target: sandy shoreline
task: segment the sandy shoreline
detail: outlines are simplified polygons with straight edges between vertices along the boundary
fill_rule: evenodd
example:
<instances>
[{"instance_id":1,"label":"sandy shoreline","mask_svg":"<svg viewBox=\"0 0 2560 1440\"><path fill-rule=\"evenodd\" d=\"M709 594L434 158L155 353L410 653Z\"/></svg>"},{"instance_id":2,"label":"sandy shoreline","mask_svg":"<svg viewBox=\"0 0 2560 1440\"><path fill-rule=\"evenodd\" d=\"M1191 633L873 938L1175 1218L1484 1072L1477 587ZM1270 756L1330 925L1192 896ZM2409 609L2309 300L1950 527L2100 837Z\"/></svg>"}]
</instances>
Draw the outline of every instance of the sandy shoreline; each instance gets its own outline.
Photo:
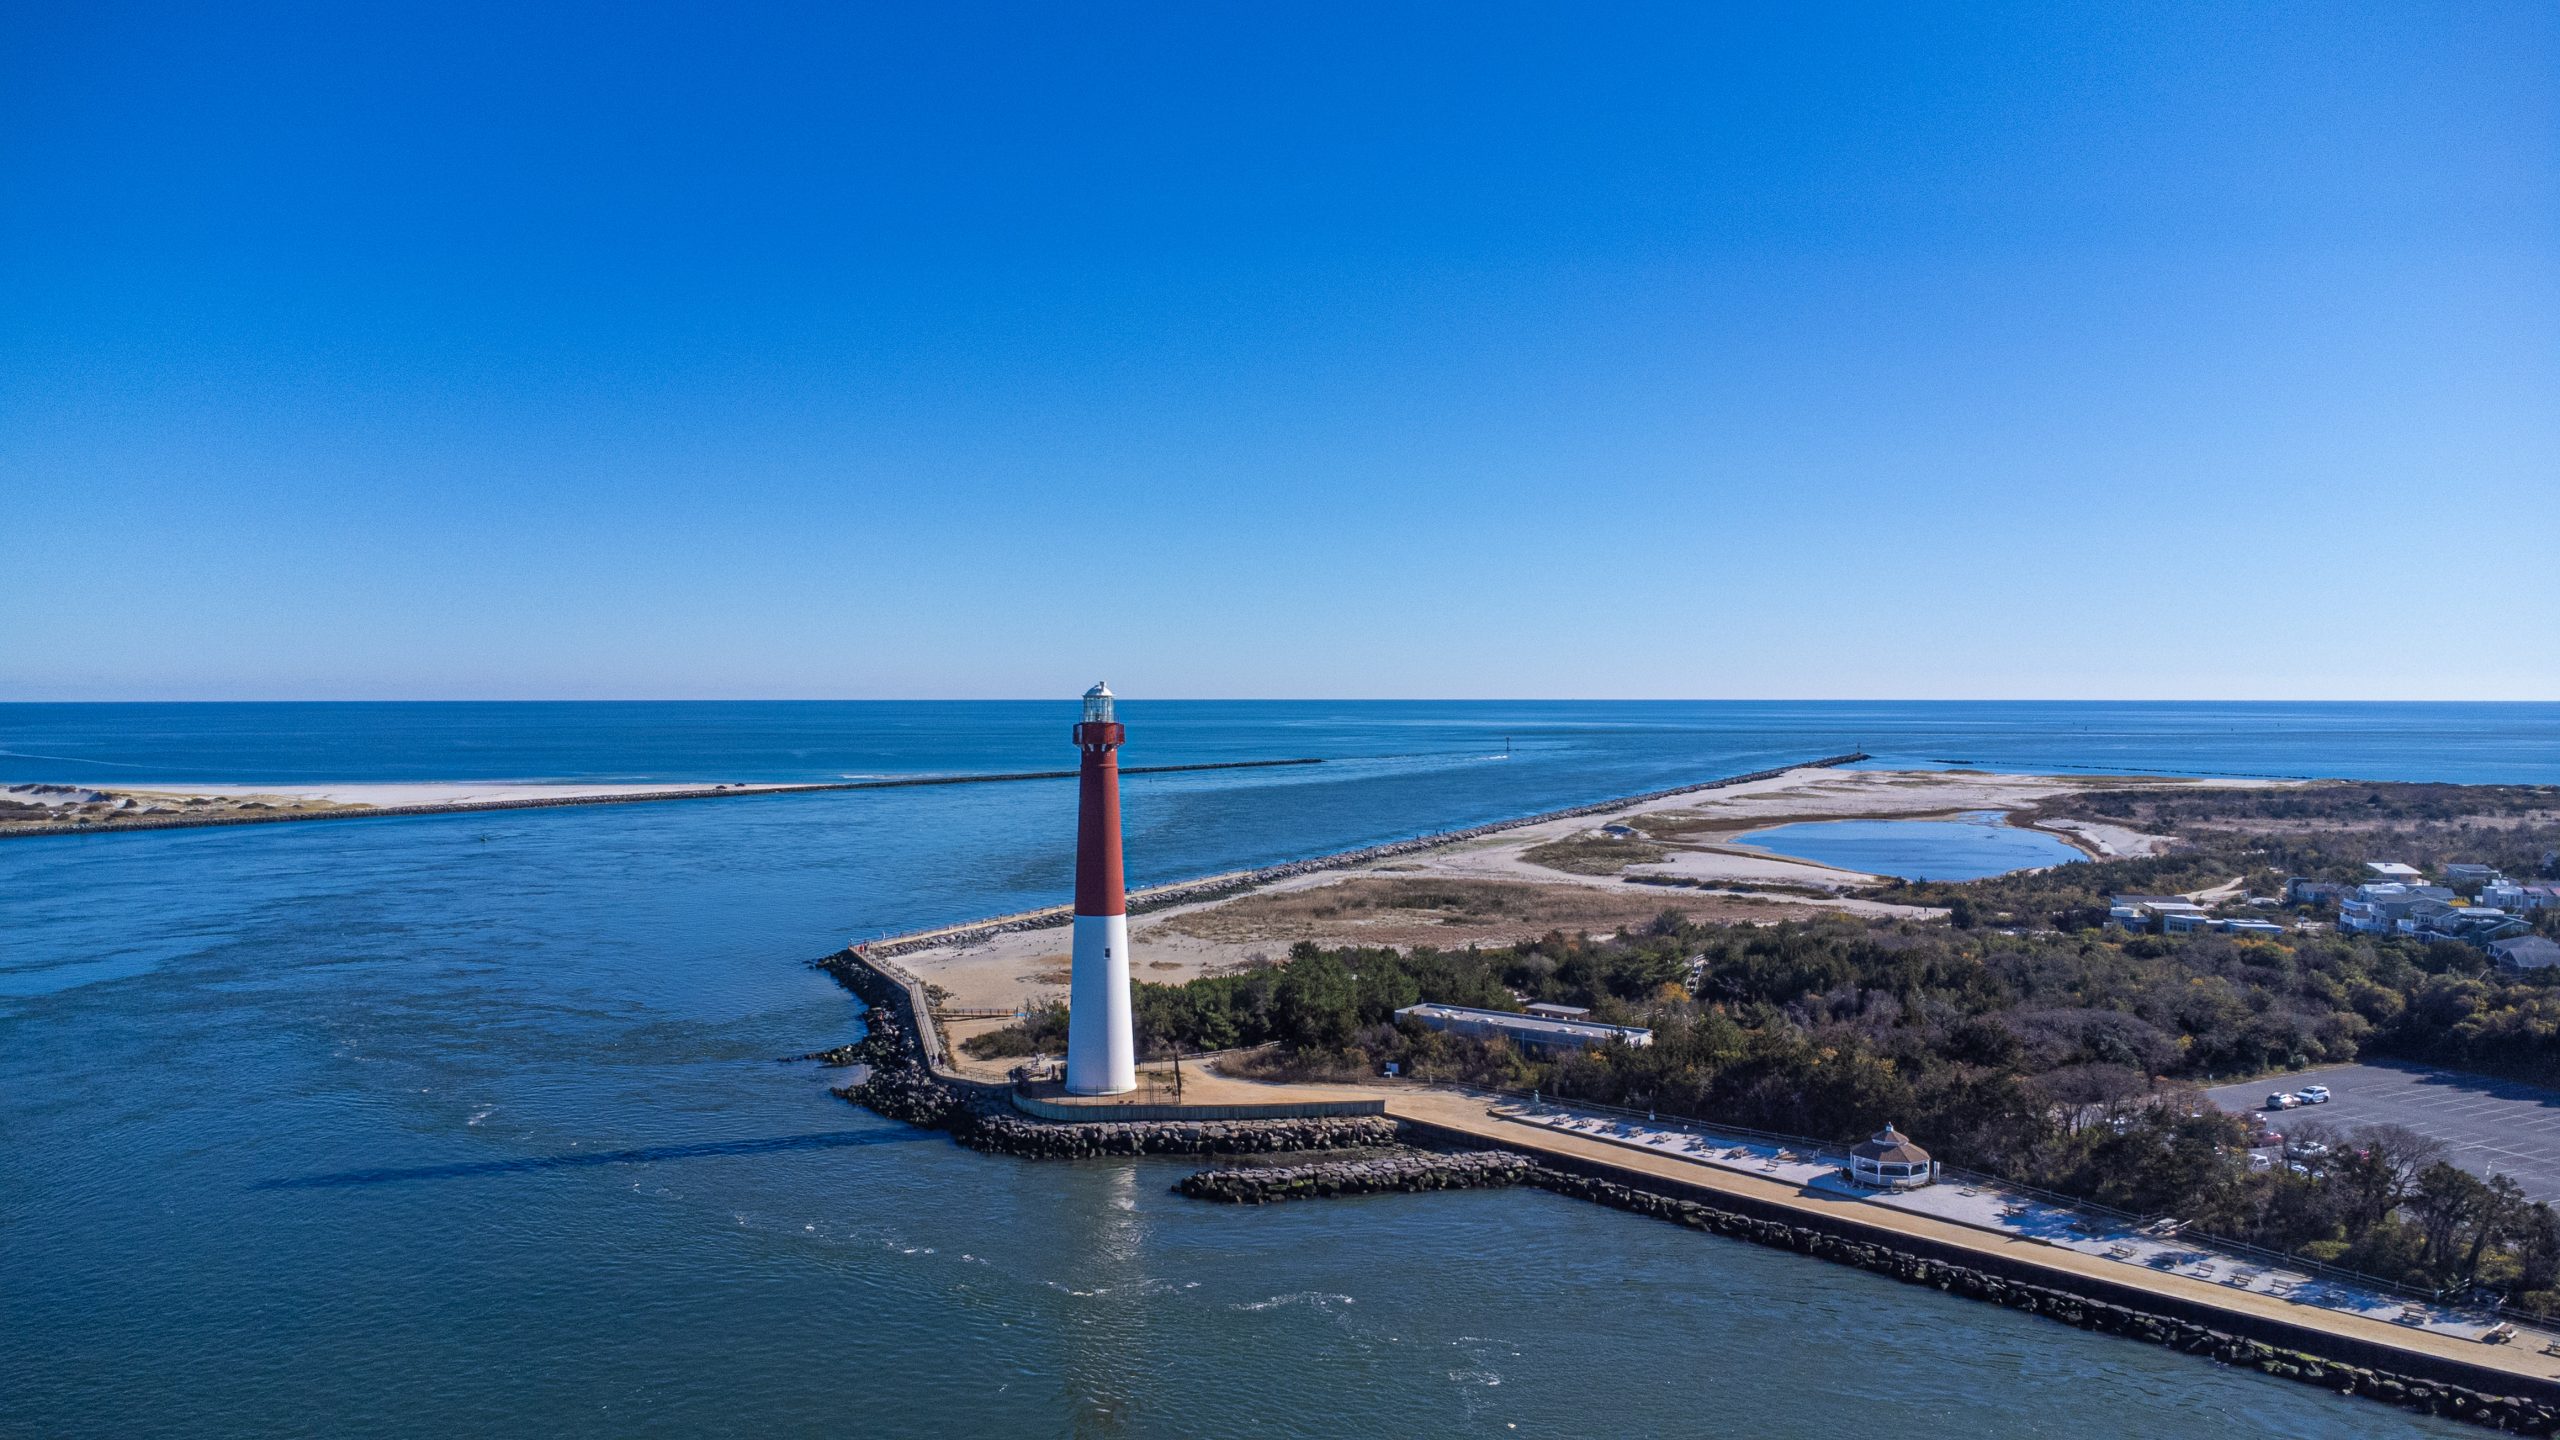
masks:
<instances>
[{"instance_id":1,"label":"sandy shoreline","mask_svg":"<svg viewBox=\"0 0 2560 1440\"><path fill-rule=\"evenodd\" d=\"M1442 948L1505 944L1560 928L1603 935L1647 922L1667 908L1703 921L1766 923L1823 914L1936 920L1943 911L1860 897L1884 878L1798 860L1731 842L1734 835L1778 824L1841 819L1924 819L1987 811L2015 813L2064 795L2111 788L2186 785L2221 788L2278 782L1809 768L1629 802L1562 819L1536 818L1393 858L1328 865L1319 858L1294 874L1215 897L1133 913L1130 923L1135 979L1172 983L1279 962L1294 943ZM946 1008L1012 1011L1065 999L1070 935L1061 925L1034 922L950 944L897 949L895 964L941 992ZM1528 854L1544 845L1595 836L1603 826L1625 826L1662 851L1662 858L1586 874L1553 868ZM2168 842L2118 826L2040 827L2098 858L2151 853ZM943 1022L959 1067L997 1078L1009 1063L973 1062L956 1050L959 1041L1010 1022L974 1017Z\"/></svg>"},{"instance_id":2,"label":"sandy shoreline","mask_svg":"<svg viewBox=\"0 0 2560 1440\"><path fill-rule=\"evenodd\" d=\"M753 792L792 789L788 784L726 784L715 782L636 784L598 784L502 781L364 782L306 785L197 784L144 788L120 787L108 793L136 797L200 797L238 801L265 799L288 803L317 803L374 808L510 803L577 798L640 798L713 789Z\"/></svg>"},{"instance_id":3,"label":"sandy shoreline","mask_svg":"<svg viewBox=\"0 0 2560 1440\"><path fill-rule=\"evenodd\" d=\"M18 782L0 788L0 838L368 817L405 816L781 794L929 787L1075 778L1074 770L865 778L808 782L738 782L576 783L505 781L362 782L311 784L174 784L98 787L65 783ZM1124 768L1124 775L1302 766L1324 763L1311 757Z\"/></svg>"}]
</instances>

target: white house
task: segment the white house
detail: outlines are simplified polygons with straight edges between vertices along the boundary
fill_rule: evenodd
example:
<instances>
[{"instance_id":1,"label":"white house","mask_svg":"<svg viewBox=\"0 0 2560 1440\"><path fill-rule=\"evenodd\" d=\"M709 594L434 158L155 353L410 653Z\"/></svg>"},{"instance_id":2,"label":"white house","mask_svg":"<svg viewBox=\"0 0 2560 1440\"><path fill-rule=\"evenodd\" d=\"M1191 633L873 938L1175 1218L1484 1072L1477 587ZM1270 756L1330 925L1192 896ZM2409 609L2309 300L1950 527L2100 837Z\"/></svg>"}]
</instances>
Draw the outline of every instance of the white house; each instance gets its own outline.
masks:
<instances>
[{"instance_id":1,"label":"white house","mask_svg":"<svg viewBox=\"0 0 2560 1440\"><path fill-rule=\"evenodd\" d=\"M2542 969L2560 965L2560 944L2544 937L2529 935L2495 941L2488 945L2487 950L2499 964L2516 969Z\"/></svg>"}]
</instances>

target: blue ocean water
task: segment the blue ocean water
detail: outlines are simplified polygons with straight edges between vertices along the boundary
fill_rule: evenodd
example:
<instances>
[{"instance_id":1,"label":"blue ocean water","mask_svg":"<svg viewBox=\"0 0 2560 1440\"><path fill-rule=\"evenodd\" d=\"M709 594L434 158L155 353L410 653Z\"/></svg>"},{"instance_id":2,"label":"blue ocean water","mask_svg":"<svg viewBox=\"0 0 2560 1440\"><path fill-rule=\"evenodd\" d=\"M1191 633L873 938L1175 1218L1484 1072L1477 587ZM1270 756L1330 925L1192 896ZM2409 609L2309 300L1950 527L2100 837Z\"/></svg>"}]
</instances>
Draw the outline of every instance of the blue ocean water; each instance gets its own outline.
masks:
<instances>
[{"instance_id":1,"label":"blue ocean water","mask_svg":"<svg viewBox=\"0 0 2560 1440\"><path fill-rule=\"evenodd\" d=\"M856 1006L802 963L861 936L1057 900L1069 885L1072 786L1032 783L0 841L0 1436L1023 1434L1828 1434L1844 1408L1892 1427L2031 1437L2114 1413L2151 1436L2423 1434L2398 1413L1534 1193L1408 1197L1238 1211L1172 1197L1175 1162L1036 1165L979 1156L851 1109L796 1055L858 1034ZM1133 703L1130 764L1318 754L1324 766L1132 778L1125 799L1133 879L1177 879L1782 763L1855 745L1915 762L2552 781L2560 706L2296 707ZM451 778L756 780L1049 768L1067 762L1068 700L1052 705L0 706L0 779L143 783Z\"/></svg>"},{"instance_id":2,"label":"blue ocean water","mask_svg":"<svg viewBox=\"0 0 2560 1440\"><path fill-rule=\"evenodd\" d=\"M1509 702L1155 701L1123 700L1134 731L1129 763L1183 763L1319 753L1331 759L1477 761L1509 740L1529 767L1555 763L1591 779L1613 772L1866 749L1884 764L1923 763L2056 771L2146 771L2470 782L2560 783L2560 704L2207 702ZM398 780L807 781L880 775L1054 768L1064 755L1055 702L725 702L0 704L0 781L71 780L108 784Z\"/></svg>"},{"instance_id":3,"label":"blue ocean water","mask_svg":"<svg viewBox=\"0 0 2560 1440\"><path fill-rule=\"evenodd\" d=\"M1898 820L1809 822L1752 831L1735 836L1736 842L1846 870L1917 880L1971 880L2028 868L2070 863L2084 858L2082 852L2050 834L2002 823L1999 812L1953 821Z\"/></svg>"}]
</instances>

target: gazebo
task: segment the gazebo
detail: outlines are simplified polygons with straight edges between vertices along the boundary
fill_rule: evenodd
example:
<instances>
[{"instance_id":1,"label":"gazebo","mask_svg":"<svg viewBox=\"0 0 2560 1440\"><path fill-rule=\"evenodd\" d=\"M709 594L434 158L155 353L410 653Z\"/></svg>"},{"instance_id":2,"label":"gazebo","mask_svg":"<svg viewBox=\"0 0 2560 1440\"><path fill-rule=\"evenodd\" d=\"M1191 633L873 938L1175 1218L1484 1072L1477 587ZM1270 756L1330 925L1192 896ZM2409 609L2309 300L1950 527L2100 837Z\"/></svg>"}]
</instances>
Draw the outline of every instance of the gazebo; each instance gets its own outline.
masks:
<instances>
[{"instance_id":1,"label":"gazebo","mask_svg":"<svg viewBox=\"0 0 2560 1440\"><path fill-rule=\"evenodd\" d=\"M1870 1139L1855 1146L1850 1153L1849 1177L1853 1184L1877 1189L1905 1190L1929 1185L1934 1180L1936 1168L1927 1151L1889 1124Z\"/></svg>"}]
</instances>

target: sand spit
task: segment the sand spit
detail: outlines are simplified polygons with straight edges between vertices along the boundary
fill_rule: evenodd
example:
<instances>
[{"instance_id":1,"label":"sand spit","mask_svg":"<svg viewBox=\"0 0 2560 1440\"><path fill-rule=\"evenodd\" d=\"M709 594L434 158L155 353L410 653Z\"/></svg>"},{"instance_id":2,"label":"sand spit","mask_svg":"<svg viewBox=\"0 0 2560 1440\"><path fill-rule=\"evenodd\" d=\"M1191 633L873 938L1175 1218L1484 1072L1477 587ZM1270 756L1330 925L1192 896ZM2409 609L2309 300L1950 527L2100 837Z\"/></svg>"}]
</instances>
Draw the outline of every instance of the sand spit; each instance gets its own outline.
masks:
<instances>
[{"instance_id":1,"label":"sand spit","mask_svg":"<svg viewBox=\"0 0 2560 1440\"><path fill-rule=\"evenodd\" d=\"M368 783L309 785L194 785L101 789L67 784L19 783L0 789L0 838L102 831L162 829L364 817L404 816L798 793L905 788L1075 778L1073 770L776 783L569 784L507 781ZM1123 768L1126 775L1322 764L1316 757Z\"/></svg>"},{"instance_id":2,"label":"sand spit","mask_svg":"<svg viewBox=\"0 0 2560 1440\"><path fill-rule=\"evenodd\" d=\"M1742 781L1529 821L1383 859L1311 864L1281 878L1200 900L1132 914L1135 978L1167 984L1279 962L1294 944L1463 947L1502 944L1560 929L1606 934L1644 923L1668 908L1701 920L1766 922L1823 913L1932 919L1944 912L1859 898L1881 879L1730 844L1731 835L1778 824L1831 819L1914 819L2024 810L2069 794L2114 788L2190 785L2224 787L2276 782L1875 770L1806 766ZM899 966L941 991L947 1008L1012 1010L1065 999L1070 936L1034 914L1015 928L950 944L909 948L891 939ZM1593 874L1555 869L1528 856L1542 845L1596 836L1608 826L1624 826L1660 849L1664 858ZM2113 826L2048 827L2096 857L2150 853L2168 841ZM1010 1022L981 1017L944 1022L958 1064L974 1072L983 1065L957 1055L958 1041ZM1630 883L1656 877L1685 883Z\"/></svg>"}]
</instances>

